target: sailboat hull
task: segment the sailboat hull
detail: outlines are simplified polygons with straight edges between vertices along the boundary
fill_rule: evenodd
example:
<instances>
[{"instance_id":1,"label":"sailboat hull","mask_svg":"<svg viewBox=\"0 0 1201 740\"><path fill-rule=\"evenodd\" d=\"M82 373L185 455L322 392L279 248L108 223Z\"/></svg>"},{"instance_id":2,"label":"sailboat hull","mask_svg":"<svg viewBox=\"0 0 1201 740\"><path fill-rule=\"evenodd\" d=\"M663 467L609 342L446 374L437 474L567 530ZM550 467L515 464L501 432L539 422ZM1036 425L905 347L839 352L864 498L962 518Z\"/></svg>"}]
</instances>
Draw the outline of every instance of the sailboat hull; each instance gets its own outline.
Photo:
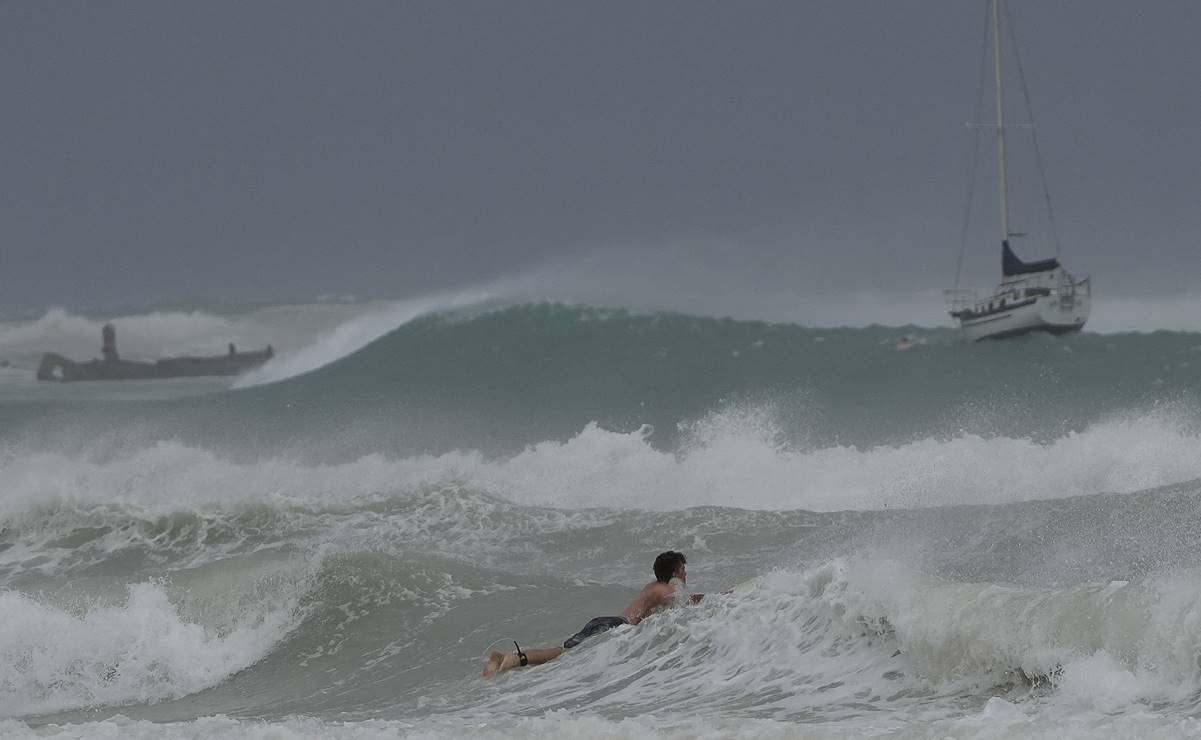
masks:
<instances>
[{"instance_id":1,"label":"sailboat hull","mask_svg":"<svg viewBox=\"0 0 1201 740\"><path fill-rule=\"evenodd\" d=\"M974 292L960 289L956 278L956 289L944 291L950 314L958 322L965 337L973 341L1011 337L1037 332L1059 334L1080 331L1087 321L1091 307L1091 281L1087 276L1077 279L1064 269L1058 257L1025 262L1014 253L1008 241L1017 233L1010 231L1005 145L1006 120L1004 106L999 0L991 0L991 23L996 99L996 130L1002 281L991 296L978 301ZM1042 183L1046 194L1045 175ZM1048 211L1051 204L1046 196Z\"/></svg>"},{"instance_id":2,"label":"sailboat hull","mask_svg":"<svg viewBox=\"0 0 1201 740\"><path fill-rule=\"evenodd\" d=\"M1067 299L1056 295L1040 296L1030 301L999 312L977 317L961 319L961 328L966 338L973 341L1008 338L1035 332L1062 334L1080 331L1087 322L1091 308L1090 295L1081 294Z\"/></svg>"}]
</instances>

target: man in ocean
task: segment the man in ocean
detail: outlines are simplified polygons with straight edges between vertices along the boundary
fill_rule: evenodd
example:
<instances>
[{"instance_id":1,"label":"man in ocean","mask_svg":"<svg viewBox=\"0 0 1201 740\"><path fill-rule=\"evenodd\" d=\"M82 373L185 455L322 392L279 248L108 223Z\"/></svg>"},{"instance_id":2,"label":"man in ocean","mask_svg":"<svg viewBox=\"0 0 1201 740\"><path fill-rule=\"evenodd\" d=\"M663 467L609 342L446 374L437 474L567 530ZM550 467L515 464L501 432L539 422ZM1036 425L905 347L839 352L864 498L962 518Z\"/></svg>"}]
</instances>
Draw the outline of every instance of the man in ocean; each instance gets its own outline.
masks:
<instances>
[{"instance_id":1,"label":"man in ocean","mask_svg":"<svg viewBox=\"0 0 1201 740\"><path fill-rule=\"evenodd\" d=\"M670 583L673 578L679 579L681 583L686 584L686 558L681 552L668 551L658 555L653 565L655 580L647 584L622 612L620 616L597 617L591 620L578 632L564 642L562 647L538 648L523 651L515 642L516 652L493 651L483 666L483 675L487 677L520 666L540 665L560 656L565 649L573 648L589 637L602 633L621 625L635 625L651 613L673 605L675 601L675 587ZM701 601L703 594L692 594L689 601L694 604Z\"/></svg>"}]
</instances>

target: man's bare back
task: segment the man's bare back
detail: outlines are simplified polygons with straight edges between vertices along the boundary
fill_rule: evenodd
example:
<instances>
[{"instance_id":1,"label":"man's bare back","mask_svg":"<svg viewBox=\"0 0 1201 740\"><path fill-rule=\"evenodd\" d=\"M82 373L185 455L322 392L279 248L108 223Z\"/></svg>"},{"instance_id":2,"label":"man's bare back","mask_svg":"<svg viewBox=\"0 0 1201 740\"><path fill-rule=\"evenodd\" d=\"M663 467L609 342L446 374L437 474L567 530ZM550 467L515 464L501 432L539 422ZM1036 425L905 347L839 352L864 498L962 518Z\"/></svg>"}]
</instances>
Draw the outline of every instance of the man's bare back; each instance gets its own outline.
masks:
<instances>
[{"instance_id":1,"label":"man's bare back","mask_svg":"<svg viewBox=\"0 0 1201 740\"><path fill-rule=\"evenodd\" d=\"M654 612L675 604L676 589L670 582L674 578L686 584L686 561L682 553L670 551L658 555L653 567L657 580L648 583L617 617L598 617L590 621L577 633L565 641L562 647L540 648L506 653L494 650L484 665L482 674L486 677L518 666L537 665L557 658L564 650L574 647L587 638L623 625L635 625ZM690 598L691 603L698 603L703 598L703 594L693 594Z\"/></svg>"},{"instance_id":2,"label":"man's bare back","mask_svg":"<svg viewBox=\"0 0 1201 740\"><path fill-rule=\"evenodd\" d=\"M620 614L631 625L636 625L644 618L655 611L675 605L676 588L670 583L664 583L656 580L648 583ZM690 598L691 603L698 603L703 598L703 594L693 594Z\"/></svg>"}]
</instances>

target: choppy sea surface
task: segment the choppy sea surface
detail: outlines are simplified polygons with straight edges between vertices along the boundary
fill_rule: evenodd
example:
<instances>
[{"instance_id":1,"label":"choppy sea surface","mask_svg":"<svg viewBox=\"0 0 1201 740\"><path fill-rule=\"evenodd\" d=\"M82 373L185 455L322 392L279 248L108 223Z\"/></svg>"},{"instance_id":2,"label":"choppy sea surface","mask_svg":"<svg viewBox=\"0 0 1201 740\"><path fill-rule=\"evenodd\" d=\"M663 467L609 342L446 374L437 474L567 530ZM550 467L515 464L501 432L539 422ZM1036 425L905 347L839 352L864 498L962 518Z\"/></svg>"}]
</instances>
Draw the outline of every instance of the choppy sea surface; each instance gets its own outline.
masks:
<instances>
[{"instance_id":1,"label":"choppy sea surface","mask_svg":"<svg viewBox=\"0 0 1201 740\"><path fill-rule=\"evenodd\" d=\"M124 354L136 358L275 342L277 359L242 378L88 384L38 384L31 378L40 350L93 357L103 320L58 312L0 325L0 481L0 735L7 737L578 737L956 737L1194 737L1201 727L1201 333L1109 333L965 345L952 330L875 327L833 329L560 304L497 305L466 299L434 308L416 303L283 307L242 314L154 312L117 319ZM709 597L596 638L550 663L484 680L479 665L490 647L556 645L592 617L616 613L650 577L653 557L668 548L688 555L689 589Z\"/></svg>"}]
</instances>

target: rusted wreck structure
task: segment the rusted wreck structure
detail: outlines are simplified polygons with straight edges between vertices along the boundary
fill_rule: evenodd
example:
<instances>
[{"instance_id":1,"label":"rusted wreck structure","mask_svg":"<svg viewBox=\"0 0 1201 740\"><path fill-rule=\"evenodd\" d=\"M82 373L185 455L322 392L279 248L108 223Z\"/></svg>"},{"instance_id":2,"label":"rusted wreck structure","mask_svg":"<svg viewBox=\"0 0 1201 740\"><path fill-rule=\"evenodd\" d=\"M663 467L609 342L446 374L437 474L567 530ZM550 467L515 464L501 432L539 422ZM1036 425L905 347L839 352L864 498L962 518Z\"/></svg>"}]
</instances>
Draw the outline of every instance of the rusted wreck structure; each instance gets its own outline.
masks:
<instances>
[{"instance_id":1,"label":"rusted wreck structure","mask_svg":"<svg viewBox=\"0 0 1201 740\"><path fill-rule=\"evenodd\" d=\"M154 379L207 376L232 376L257 367L275 356L270 344L262 351L238 352L234 344L229 344L228 354L211 356L189 356L165 358L150 362L122 360L117 352L115 327L107 323L102 330L102 358L85 362L77 362L56 353L48 352L43 355L37 370L37 380L67 382Z\"/></svg>"}]
</instances>

